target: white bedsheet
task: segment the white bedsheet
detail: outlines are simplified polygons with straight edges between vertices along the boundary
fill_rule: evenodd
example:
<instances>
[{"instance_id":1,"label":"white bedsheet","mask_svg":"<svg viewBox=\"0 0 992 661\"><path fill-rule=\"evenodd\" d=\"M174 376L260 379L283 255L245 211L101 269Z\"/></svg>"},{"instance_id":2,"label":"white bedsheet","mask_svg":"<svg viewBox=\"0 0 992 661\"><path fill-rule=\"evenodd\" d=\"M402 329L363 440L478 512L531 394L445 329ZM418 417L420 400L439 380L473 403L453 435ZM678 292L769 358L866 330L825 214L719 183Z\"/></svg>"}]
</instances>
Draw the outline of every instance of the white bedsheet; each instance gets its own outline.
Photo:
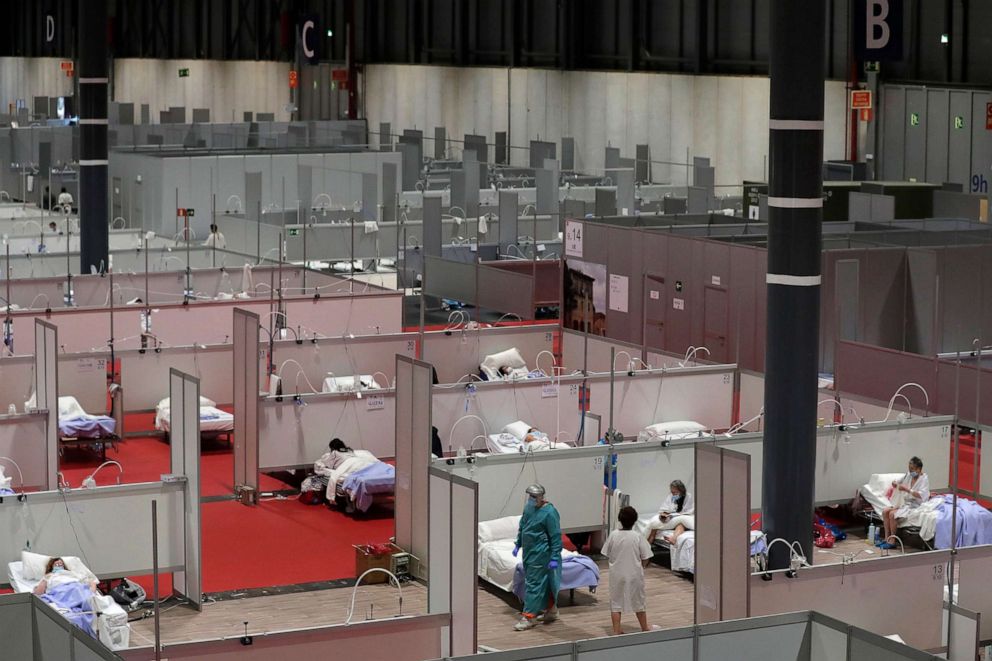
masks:
<instances>
[{"instance_id":1,"label":"white bedsheet","mask_svg":"<svg viewBox=\"0 0 992 661\"><path fill-rule=\"evenodd\" d=\"M701 437L701 433L707 430L700 422L680 420L676 421L659 422L649 426L639 432L637 437L638 441L680 440Z\"/></svg>"},{"instance_id":2,"label":"white bedsheet","mask_svg":"<svg viewBox=\"0 0 992 661\"><path fill-rule=\"evenodd\" d=\"M199 413L200 417L200 426L201 432L213 432L234 431L234 415L217 408L214 401L201 396ZM155 428L161 431L170 432L171 406L168 397L159 402L156 407Z\"/></svg>"},{"instance_id":3,"label":"white bedsheet","mask_svg":"<svg viewBox=\"0 0 992 661\"><path fill-rule=\"evenodd\" d=\"M485 580L503 590L508 592L512 591L514 574L517 565L522 563L522 554L514 558L512 554L516 539L510 538L508 539L501 539L479 544L478 559L478 575ZM576 552L563 549L561 555L562 559L578 555Z\"/></svg>"},{"instance_id":4,"label":"white bedsheet","mask_svg":"<svg viewBox=\"0 0 992 661\"><path fill-rule=\"evenodd\" d=\"M94 595L91 604L94 612L98 614L95 625L99 639L112 650L120 650L129 647L130 628L126 611L110 597L105 595ZM28 593L33 591L40 581L27 578L22 571L22 561L8 562L8 579L14 591L18 593Z\"/></svg>"},{"instance_id":5,"label":"white bedsheet","mask_svg":"<svg viewBox=\"0 0 992 661\"><path fill-rule=\"evenodd\" d=\"M495 454L520 453L525 451L530 452L537 452L568 448L573 446L567 443L562 441L552 444L546 436L540 439L525 445L523 442L511 434L504 432L496 434L491 434L487 437L486 444L490 453Z\"/></svg>"},{"instance_id":6,"label":"white bedsheet","mask_svg":"<svg viewBox=\"0 0 992 661\"><path fill-rule=\"evenodd\" d=\"M912 527L920 527L919 535L923 540L930 541L935 537L937 518L937 509L944 498L938 495L932 498L910 512L908 516L898 520L899 528ZM872 507L876 514L880 515L884 509L896 505L885 495L893 481L897 481L903 477L905 473L892 473L890 474L872 474L868 483L859 488L859 493Z\"/></svg>"},{"instance_id":7,"label":"white bedsheet","mask_svg":"<svg viewBox=\"0 0 992 661\"><path fill-rule=\"evenodd\" d=\"M335 497L337 487L341 484L344 479L353 473L368 467L380 461L377 457L367 450L355 450L353 456L346 459L335 469L332 470L328 480L328 485L326 491L326 496L329 500L333 501Z\"/></svg>"}]
</instances>

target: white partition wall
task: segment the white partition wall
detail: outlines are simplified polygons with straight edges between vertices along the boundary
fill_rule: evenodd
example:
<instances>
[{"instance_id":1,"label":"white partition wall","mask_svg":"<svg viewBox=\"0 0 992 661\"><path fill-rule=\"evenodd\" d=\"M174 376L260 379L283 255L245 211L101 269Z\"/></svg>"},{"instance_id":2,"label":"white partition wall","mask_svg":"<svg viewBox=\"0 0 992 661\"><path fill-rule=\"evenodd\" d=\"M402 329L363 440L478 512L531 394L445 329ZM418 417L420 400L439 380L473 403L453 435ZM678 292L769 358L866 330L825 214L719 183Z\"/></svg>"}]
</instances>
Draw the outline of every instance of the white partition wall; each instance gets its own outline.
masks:
<instances>
[{"instance_id":1,"label":"white partition wall","mask_svg":"<svg viewBox=\"0 0 992 661\"><path fill-rule=\"evenodd\" d=\"M613 450L616 456L616 488L629 497L629 504L642 514L656 511L668 493L668 485L675 479L682 480L689 492L696 493L695 477L696 469L694 451L695 443L691 441L676 440L665 446L662 441L632 442L614 445Z\"/></svg>"},{"instance_id":2,"label":"white partition wall","mask_svg":"<svg viewBox=\"0 0 992 661\"><path fill-rule=\"evenodd\" d=\"M19 558L24 548L43 554L79 556L99 578L109 578L150 574L153 569L151 542L151 501L158 501L159 570L163 572L180 571L185 568L186 550L185 483L149 483L76 489L67 492L51 491L30 494L23 503L13 498L6 499L0 506L0 557L11 560Z\"/></svg>"},{"instance_id":3,"label":"white partition wall","mask_svg":"<svg viewBox=\"0 0 992 661\"><path fill-rule=\"evenodd\" d=\"M957 604L981 615L980 630L980 640L985 641L992 641L992 546L985 545L957 549L956 574Z\"/></svg>"},{"instance_id":4,"label":"white partition wall","mask_svg":"<svg viewBox=\"0 0 992 661\"><path fill-rule=\"evenodd\" d=\"M757 616L793 612L809 608L880 635L899 634L912 648L932 650L942 646L941 625L947 562L951 559L949 551L934 551L857 561L853 564L832 564L800 569L796 577L790 579L782 572L771 572L772 580L764 580L759 573L750 577L750 615ZM913 607L898 607L901 603Z\"/></svg>"},{"instance_id":5,"label":"white partition wall","mask_svg":"<svg viewBox=\"0 0 992 661\"><path fill-rule=\"evenodd\" d=\"M34 389L37 410L48 410L46 437L47 459L47 481L44 488L49 490L58 486L58 415L59 411L57 390L58 384L58 331L55 325L36 319L35 324L34 342L35 348Z\"/></svg>"},{"instance_id":6,"label":"white partition wall","mask_svg":"<svg viewBox=\"0 0 992 661\"><path fill-rule=\"evenodd\" d=\"M185 525L184 563L186 570L173 574L173 587L176 592L186 597L198 611L202 606L200 482L200 428L199 407L200 391L198 379L174 369L170 373L170 449L172 474L185 476L187 485L184 519Z\"/></svg>"},{"instance_id":7,"label":"white partition wall","mask_svg":"<svg viewBox=\"0 0 992 661\"><path fill-rule=\"evenodd\" d=\"M431 462L432 414L431 398L433 367L428 363L396 355L396 372L397 376L395 429L396 447L396 487L395 492L396 544L416 557L415 569L420 577L426 577L428 564L428 519L429 501L428 468Z\"/></svg>"},{"instance_id":8,"label":"white partition wall","mask_svg":"<svg viewBox=\"0 0 992 661\"><path fill-rule=\"evenodd\" d=\"M529 369L543 369L545 373L552 374L554 335L557 331L557 326L544 325L540 326L510 327L469 330L460 329L424 333L423 359L435 365L440 383L454 383L467 375L478 374L480 364L486 356L514 348L518 350Z\"/></svg>"},{"instance_id":9,"label":"white partition wall","mask_svg":"<svg viewBox=\"0 0 992 661\"><path fill-rule=\"evenodd\" d=\"M946 658L950 661L972 661L979 658L979 643L980 639L981 615L953 604L945 603L943 617L943 636L947 643L947 649Z\"/></svg>"},{"instance_id":10,"label":"white partition wall","mask_svg":"<svg viewBox=\"0 0 992 661\"><path fill-rule=\"evenodd\" d=\"M335 437L343 438L350 447L369 451L381 459L396 457L397 447L395 439L395 390L380 390L364 393L360 399L353 393L301 395L298 403L291 392L282 397L265 397L259 404L258 439L258 463L260 471L300 468L312 465L314 461L327 451L328 442Z\"/></svg>"},{"instance_id":11,"label":"white partition wall","mask_svg":"<svg viewBox=\"0 0 992 661\"><path fill-rule=\"evenodd\" d=\"M521 514L526 487L533 483L540 483L545 487L548 501L553 503L560 513L562 529L570 532L598 530L604 526L604 473L609 453L608 445L523 454L510 454L451 459L443 469L479 484L479 521L486 521Z\"/></svg>"},{"instance_id":12,"label":"white partition wall","mask_svg":"<svg viewBox=\"0 0 992 661\"><path fill-rule=\"evenodd\" d=\"M294 339L278 340L273 345L273 364L278 373L280 369L284 392L320 392L324 378L329 376L346 377L357 375L371 375L382 388L390 388L395 377L395 354L404 355L410 358L416 358L417 333L401 333L389 335L365 335L325 338L297 343Z\"/></svg>"},{"instance_id":13,"label":"white partition wall","mask_svg":"<svg viewBox=\"0 0 992 661\"><path fill-rule=\"evenodd\" d=\"M622 372L627 370L631 359L642 359L647 362L641 346L590 334L564 329L562 333L562 362L568 371L577 370L592 373L608 373L611 369L611 348L621 357L616 359L616 369ZM651 363L655 368L663 365Z\"/></svg>"},{"instance_id":14,"label":"white partition wall","mask_svg":"<svg viewBox=\"0 0 992 661\"><path fill-rule=\"evenodd\" d=\"M451 624L442 641L444 656L474 654L478 647L477 607L478 603L477 573L478 539L478 484L454 475L435 466L429 469L429 488L430 510L428 531L431 570L428 585L428 613L451 613Z\"/></svg>"},{"instance_id":15,"label":"white partition wall","mask_svg":"<svg viewBox=\"0 0 992 661\"><path fill-rule=\"evenodd\" d=\"M259 455L258 432L259 398L260 387L258 366L260 345L259 340L259 315L239 308L234 310L233 340L234 344L233 357L234 451L234 485L236 490L240 487L248 487L258 491L258 467Z\"/></svg>"},{"instance_id":16,"label":"white partition wall","mask_svg":"<svg viewBox=\"0 0 992 661\"><path fill-rule=\"evenodd\" d=\"M11 415L0 415L0 456L7 457L17 464L17 469L5 461L0 460L0 466L8 477L13 477L12 486L15 491L30 490L44 490L48 488L49 474L48 416L46 411Z\"/></svg>"},{"instance_id":17,"label":"white partition wall","mask_svg":"<svg viewBox=\"0 0 992 661\"><path fill-rule=\"evenodd\" d=\"M739 404L739 421L742 425L741 429L748 431L757 431L763 428L763 421L759 414L763 411L764 393L764 377L760 374L741 370L740 375Z\"/></svg>"}]
</instances>

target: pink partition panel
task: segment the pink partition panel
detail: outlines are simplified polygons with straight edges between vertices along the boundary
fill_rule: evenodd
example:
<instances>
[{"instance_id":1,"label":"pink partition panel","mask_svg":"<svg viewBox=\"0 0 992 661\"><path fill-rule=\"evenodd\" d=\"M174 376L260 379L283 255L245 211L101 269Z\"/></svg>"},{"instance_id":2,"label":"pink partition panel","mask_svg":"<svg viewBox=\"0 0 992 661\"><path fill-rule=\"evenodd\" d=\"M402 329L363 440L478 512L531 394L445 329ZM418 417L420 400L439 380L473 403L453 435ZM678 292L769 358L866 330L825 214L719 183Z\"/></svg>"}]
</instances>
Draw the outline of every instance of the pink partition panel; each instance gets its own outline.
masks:
<instances>
[{"instance_id":1,"label":"pink partition panel","mask_svg":"<svg viewBox=\"0 0 992 661\"><path fill-rule=\"evenodd\" d=\"M933 358L847 341L839 341L835 365L835 384L838 391L884 402L888 402L899 387L908 382L919 383L930 394L931 410L938 390L936 364ZM911 392L906 393L916 409L922 409L925 404L918 390L915 395Z\"/></svg>"}]
</instances>

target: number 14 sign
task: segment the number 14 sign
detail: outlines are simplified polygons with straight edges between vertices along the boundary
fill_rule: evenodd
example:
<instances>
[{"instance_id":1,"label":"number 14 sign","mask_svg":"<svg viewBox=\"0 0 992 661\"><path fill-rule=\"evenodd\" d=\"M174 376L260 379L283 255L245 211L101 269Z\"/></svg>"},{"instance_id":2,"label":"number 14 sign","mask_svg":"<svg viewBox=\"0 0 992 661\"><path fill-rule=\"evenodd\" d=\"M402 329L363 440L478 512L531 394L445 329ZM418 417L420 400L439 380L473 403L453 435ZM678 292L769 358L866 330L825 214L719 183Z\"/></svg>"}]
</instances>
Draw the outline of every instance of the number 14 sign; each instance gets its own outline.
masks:
<instances>
[{"instance_id":1,"label":"number 14 sign","mask_svg":"<svg viewBox=\"0 0 992 661\"><path fill-rule=\"evenodd\" d=\"M564 238L565 242L565 255L567 256L583 258L583 227L580 222L572 221L566 221Z\"/></svg>"}]
</instances>

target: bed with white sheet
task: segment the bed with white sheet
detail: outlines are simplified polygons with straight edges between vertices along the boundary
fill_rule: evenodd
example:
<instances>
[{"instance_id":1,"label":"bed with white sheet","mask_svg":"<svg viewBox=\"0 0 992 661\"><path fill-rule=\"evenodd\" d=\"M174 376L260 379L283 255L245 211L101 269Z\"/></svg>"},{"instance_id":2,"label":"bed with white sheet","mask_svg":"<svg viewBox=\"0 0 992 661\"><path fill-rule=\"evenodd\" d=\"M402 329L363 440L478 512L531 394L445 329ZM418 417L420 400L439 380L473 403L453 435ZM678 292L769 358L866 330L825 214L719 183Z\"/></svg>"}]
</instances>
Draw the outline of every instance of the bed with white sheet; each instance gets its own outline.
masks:
<instances>
[{"instance_id":1,"label":"bed with white sheet","mask_svg":"<svg viewBox=\"0 0 992 661\"><path fill-rule=\"evenodd\" d=\"M50 606L71 621L77 616L95 614L93 626L100 641L112 650L126 649L129 645L130 635L127 612L109 596L95 593L91 598L88 612L65 612L52 603ZM22 551L22 560L8 563L8 580L14 591L20 593L31 593L44 577L44 570L49 560L49 556ZM76 557L62 556L66 569L85 583L96 579L92 572Z\"/></svg>"},{"instance_id":2,"label":"bed with white sheet","mask_svg":"<svg viewBox=\"0 0 992 661\"><path fill-rule=\"evenodd\" d=\"M489 434L486 438L486 445L489 452L493 454L509 454L546 451L573 447L564 441L553 442L546 433L536 430L530 433L536 438L528 443L525 439L531 426L522 421L516 421L505 426L499 433Z\"/></svg>"},{"instance_id":3,"label":"bed with white sheet","mask_svg":"<svg viewBox=\"0 0 992 661\"><path fill-rule=\"evenodd\" d=\"M199 411L201 439L217 439L222 437L230 443L232 441L231 434L234 429L234 415L216 407L216 402L201 395L199 403ZM160 401L156 407L155 424L156 429L164 432L168 438L171 425L171 408L170 399L167 397Z\"/></svg>"},{"instance_id":4,"label":"bed with white sheet","mask_svg":"<svg viewBox=\"0 0 992 661\"><path fill-rule=\"evenodd\" d=\"M702 424L692 421L679 420L681 421L666 421L653 424L640 431L637 436L637 441L658 441L671 440L694 439L702 438L707 430Z\"/></svg>"},{"instance_id":5,"label":"bed with white sheet","mask_svg":"<svg viewBox=\"0 0 992 661\"><path fill-rule=\"evenodd\" d=\"M116 397L112 399L114 406L114 417L103 415L91 415L84 410L74 396L58 396L58 419L60 448L66 446L85 446L98 448L101 454L102 460L106 461L106 450L108 445L116 449L116 444L120 439L120 399Z\"/></svg>"},{"instance_id":6,"label":"bed with white sheet","mask_svg":"<svg viewBox=\"0 0 992 661\"><path fill-rule=\"evenodd\" d=\"M329 375L323 380L321 391L324 393L346 393L360 391L380 390L384 387L375 380L374 375L361 375L337 377L333 375Z\"/></svg>"},{"instance_id":7,"label":"bed with white sheet","mask_svg":"<svg viewBox=\"0 0 992 661\"><path fill-rule=\"evenodd\" d=\"M908 516L898 519L899 529L919 536L926 546L938 549L951 548L953 497L947 494L934 494L930 499L909 512ZM957 500L956 534L958 547L992 544L992 514L973 500L959 496ZM859 488L859 494L870 506L869 517L880 522L883 509L894 505L891 494L892 482L902 480L904 473L873 474L868 483Z\"/></svg>"},{"instance_id":8,"label":"bed with white sheet","mask_svg":"<svg viewBox=\"0 0 992 661\"><path fill-rule=\"evenodd\" d=\"M514 347L498 353L487 355L480 365L480 374L485 381L514 381L532 378L540 378L546 376L543 372L529 370L525 361L518 349Z\"/></svg>"},{"instance_id":9,"label":"bed with white sheet","mask_svg":"<svg viewBox=\"0 0 992 661\"><path fill-rule=\"evenodd\" d=\"M353 456L346 458L328 477L326 496L329 501L333 502L339 498L347 500L347 510L366 512L373 504L391 500L395 491L395 467L382 461L366 450L354 450Z\"/></svg>"},{"instance_id":10,"label":"bed with white sheet","mask_svg":"<svg viewBox=\"0 0 992 661\"><path fill-rule=\"evenodd\" d=\"M522 594L524 573L521 552L516 558L512 554L521 517L516 515L478 523L478 576L487 582L507 592L512 592L521 598ZM560 589L572 591L581 588L588 588L594 593L599 584L599 568L589 557L563 548L561 556L562 579Z\"/></svg>"}]
</instances>

